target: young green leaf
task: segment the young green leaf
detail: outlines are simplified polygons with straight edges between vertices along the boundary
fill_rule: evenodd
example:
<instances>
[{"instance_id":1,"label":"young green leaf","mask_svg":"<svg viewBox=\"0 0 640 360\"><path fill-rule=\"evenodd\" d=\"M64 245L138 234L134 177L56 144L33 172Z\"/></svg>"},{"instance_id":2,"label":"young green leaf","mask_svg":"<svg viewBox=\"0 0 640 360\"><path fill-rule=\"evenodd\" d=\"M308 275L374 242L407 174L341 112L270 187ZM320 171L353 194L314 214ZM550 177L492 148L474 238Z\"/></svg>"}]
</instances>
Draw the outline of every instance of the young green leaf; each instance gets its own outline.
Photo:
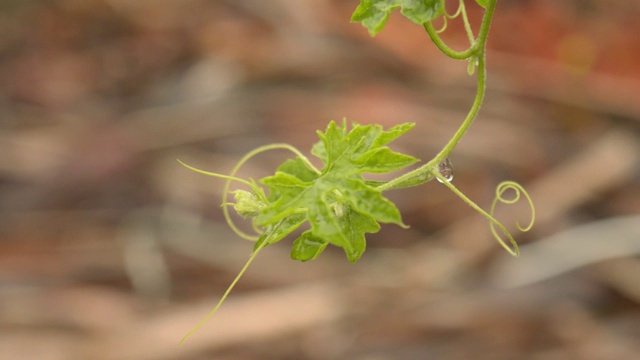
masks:
<instances>
[{"instance_id":1,"label":"young green leaf","mask_svg":"<svg viewBox=\"0 0 640 360\"><path fill-rule=\"evenodd\" d=\"M375 219L370 216L364 214L347 208L344 215L338 218L340 225L350 230L347 234L351 247L350 253L345 247L345 252L349 261L352 262L356 262L363 254L366 248L366 244L365 233L375 233L380 230L380 226Z\"/></svg>"},{"instance_id":2,"label":"young green leaf","mask_svg":"<svg viewBox=\"0 0 640 360\"><path fill-rule=\"evenodd\" d=\"M268 226L254 245L254 251L262 247L264 242L269 242L263 246L272 244L281 240L302 225L306 220L306 216L303 214L294 214L285 218L279 222Z\"/></svg>"},{"instance_id":3,"label":"young green leaf","mask_svg":"<svg viewBox=\"0 0 640 360\"><path fill-rule=\"evenodd\" d=\"M414 123L409 123L398 125L387 131L383 131L380 125L368 125L364 126L355 124L349 133L345 134L336 126L335 122L331 122L324 133L319 131L318 134L322 141L314 145L311 153L320 158L325 164L329 164L333 167L338 166L342 170L344 175L355 173L372 172L380 173L398 170L419 161L411 156L394 152L385 145L414 127ZM330 167L326 165L324 173Z\"/></svg>"},{"instance_id":4,"label":"young green leaf","mask_svg":"<svg viewBox=\"0 0 640 360\"><path fill-rule=\"evenodd\" d=\"M375 220L384 223L393 223L405 227L401 219L400 212L394 204L383 196L380 191L374 189L364 183L363 181L355 179L345 179L344 186L340 191L343 196L343 201L349 204L354 210L360 214L366 215Z\"/></svg>"},{"instance_id":5,"label":"young green leaf","mask_svg":"<svg viewBox=\"0 0 640 360\"><path fill-rule=\"evenodd\" d=\"M384 147L369 151L353 161L355 165L359 166L362 172L381 173L389 172L397 170L413 164L418 160L412 156L411 156L394 152L388 148Z\"/></svg>"},{"instance_id":6,"label":"young green leaf","mask_svg":"<svg viewBox=\"0 0 640 360\"><path fill-rule=\"evenodd\" d=\"M488 4L488 0L476 0L476 1L481 7L486 8L487 4Z\"/></svg>"},{"instance_id":7,"label":"young green leaf","mask_svg":"<svg viewBox=\"0 0 640 360\"><path fill-rule=\"evenodd\" d=\"M384 197L380 191L369 185L362 175L365 171L383 173L403 168L416 162L416 158L389 150L386 144L410 129L414 124L404 124L385 131L378 125L364 125L353 124L349 132L346 123L341 126L332 121L324 132L317 132L321 141L314 146L312 152L322 160L324 165L319 174L309 169L302 159L290 160L281 165L274 175L259 180L269 190L268 203L254 219L255 225L268 230L276 225L279 230L299 225L300 219L290 220L294 216L308 220L312 228L296 241L292 257L302 260L309 260L321 253L322 244L330 244L343 248L349 261L357 261L365 250L365 233L377 232L380 227L377 222L403 225L399 211L393 203ZM272 242L282 239L280 235L268 234ZM290 226L281 224L291 220Z\"/></svg>"},{"instance_id":8,"label":"young green leaf","mask_svg":"<svg viewBox=\"0 0 640 360\"><path fill-rule=\"evenodd\" d=\"M397 125L386 131L381 131L381 133L377 136L373 145L375 147L377 147L385 145L412 129L415 125L415 123L406 123Z\"/></svg>"},{"instance_id":9,"label":"young green leaf","mask_svg":"<svg viewBox=\"0 0 640 360\"><path fill-rule=\"evenodd\" d=\"M309 168L302 159L298 157L298 158L286 160L277 170L277 171L292 175L305 182L311 182L318 178L318 174Z\"/></svg>"},{"instance_id":10,"label":"young green leaf","mask_svg":"<svg viewBox=\"0 0 640 360\"><path fill-rule=\"evenodd\" d=\"M328 243L322 239L314 236L311 231L305 231L301 236L294 241L291 251L291 258L295 260L306 261L314 259L322 253L326 247L327 247Z\"/></svg>"},{"instance_id":11,"label":"young green leaf","mask_svg":"<svg viewBox=\"0 0 640 360\"><path fill-rule=\"evenodd\" d=\"M376 35L386 24L392 11L399 7L402 15L418 25L421 25L432 20L442 14L444 10L444 0L361 0L359 5L354 12L351 19L352 22L360 22L364 27L368 29L371 36Z\"/></svg>"}]
</instances>

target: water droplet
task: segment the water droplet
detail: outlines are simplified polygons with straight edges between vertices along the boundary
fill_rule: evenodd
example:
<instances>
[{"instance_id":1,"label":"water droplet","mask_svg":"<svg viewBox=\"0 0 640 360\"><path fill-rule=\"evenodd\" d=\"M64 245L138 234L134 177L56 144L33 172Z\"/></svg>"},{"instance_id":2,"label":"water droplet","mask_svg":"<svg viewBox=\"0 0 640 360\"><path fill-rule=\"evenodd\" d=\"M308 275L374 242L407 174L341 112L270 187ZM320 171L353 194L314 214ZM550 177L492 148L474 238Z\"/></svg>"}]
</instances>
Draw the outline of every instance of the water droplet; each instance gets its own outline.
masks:
<instances>
[{"instance_id":1,"label":"water droplet","mask_svg":"<svg viewBox=\"0 0 640 360\"><path fill-rule=\"evenodd\" d=\"M445 158L445 159L441 161L438 165L438 171L445 179L445 180L449 182L453 180L453 167L452 163L449 158ZM442 183L441 179L437 178L438 181Z\"/></svg>"}]
</instances>

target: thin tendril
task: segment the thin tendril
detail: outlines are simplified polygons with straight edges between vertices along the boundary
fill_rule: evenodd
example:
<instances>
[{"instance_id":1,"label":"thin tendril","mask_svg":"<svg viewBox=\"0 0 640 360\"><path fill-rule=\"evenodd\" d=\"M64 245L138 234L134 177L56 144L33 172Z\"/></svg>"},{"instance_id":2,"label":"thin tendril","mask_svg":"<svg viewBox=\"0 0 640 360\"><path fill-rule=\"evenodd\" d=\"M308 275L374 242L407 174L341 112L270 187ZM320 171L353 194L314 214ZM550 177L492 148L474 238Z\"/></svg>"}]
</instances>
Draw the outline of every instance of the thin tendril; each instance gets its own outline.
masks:
<instances>
[{"instance_id":1,"label":"thin tendril","mask_svg":"<svg viewBox=\"0 0 640 360\"><path fill-rule=\"evenodd\" d=\"M473 46L473 45L476 41L471 28L466 10L466 8L464 4L464 0L460 0L460 5L459 9L461 12L462 17L464 26L466 32L471 45Z\"/></svg>"},{"instance_id":2,"label":"thin tendril","mask_svg":"<svg viewBox=\"0 0 640 360\"><path fill-rule=\"evenodd\" d=\"M443 24L441 28L436 30L436 33L440 34L441 33L442 33L447 29L448 25L448 20L450 19L454 19L460 15L461 8L460 5L454 14L449 14L446 9L446 7L444 7L443 11L443 15L445 15L441 18L443 19Z\"/></svg>"},{"instance_id":3,"label":"thin tendril","mask_svg":"<svg viewBox=\"0 0 640 360\"><path fill-rule=\"evenodd\" d=\"M221 298L216 305L197 325L187 332L187 333L181 340L179 344L183 345L187 339L197 331L209 321L215 314L221 306L226 299L237 283L247 270L259 253L268 243L268 241L264 241L255 249L248 260L240 271L239 273L226 290Z\"/></svg>"},{"instance_id":4,"label":"thin tendril","mask_svg":"<svg viewBox=\"0 0 640 360\"><path fill-rule=\"evenodd\" d=\"M243 179L235 177L206 171L198 169L187 164L178 159L176 160L183 166L195 172L205 175L219 178L224 179L228 181L236 181L246 185L250 187L254 186L249 182Z\"/></svg>"},{"instance_id":5,"label":"thin tendril","mask_svg":"<svg viewBox=\"0 0 640 360\"><path fill-rule=\"evenodd\" d=\"M447 15L444 17L443 18L443 26L435 31L439 34L443 32L447 29L448 25Z\"/></svg>"},{"instance_id":6,"label":"thin tendril","mask_svg":"<svg viewBox=\"0 0 640 360\"><path fill-rule=\"evenodd\" d=\"M431 172L436 178L440 179L442 183L446 186L466 203L490 221L490 228L492 233L499 244L513 256L517 257L520 253L518 245L513 237L503 224L496 219L490 214L485 211L467 197L442 175L435 169ZM497 226L507 237L512 246L510 248L505 241L497 232L494 226Z\"/></svg>"},{"instance_id":7,"label":"thin tendril","mask_svg":"<svg viewBox=\"0 0 640 360\"><path fill-rule=\"evenodd\" d=\"M446 12L446 8L444 12L445 17L450 18L448 19L453 19L457 18L460 14L463 7L464 7L464 3L463 0L460 0L459 6L454 14L450 15Z\"/></svg>"},{"instance_id":8,"label":"thin tendril","mask_svg":"<svg viewBox=\"0 0 640 360\"><path fill-rule=\"evenodd\" d=\"M496 187L496 195L492 203L490 210L490 214L493 215L496 206L498 202L510 205L519 201L522 193L526 199L531 211L531 218L529 223L526 227L522 227L519 222L516 222L517 229L522 232L527 232L532 228L536 217L535 206L528 192L518 183L511 181L503 181ZM503 195L506 190L513 190L515 194L512 199L506 199Z\"/></svg>"},{"instance_id":9,"label":"thin tendril","mask_svg":"<svg viewBox=\"0 0 640 360\"><path fill-rule=\"evenodd\" d=\"M320 175L320 172L308 159L307 157L294 147L288 144L277 143L263 146L255 149L248 153L236 163L229 176L233 177L238 171L242 165L255 156L261 153L272 150L281 149L289 150L298 156L305 164L310 169ZM260 236L246 234L236 226L231 217L228 207L223 207L223 214L227 223L234 233L245 239L253 241L257 241ZM230 187L231 181L228 179L223 188L223 202L227 202L227 198L230 191ZM255 226L253 230L259 230Z\"/></svg>"}]
</instances>

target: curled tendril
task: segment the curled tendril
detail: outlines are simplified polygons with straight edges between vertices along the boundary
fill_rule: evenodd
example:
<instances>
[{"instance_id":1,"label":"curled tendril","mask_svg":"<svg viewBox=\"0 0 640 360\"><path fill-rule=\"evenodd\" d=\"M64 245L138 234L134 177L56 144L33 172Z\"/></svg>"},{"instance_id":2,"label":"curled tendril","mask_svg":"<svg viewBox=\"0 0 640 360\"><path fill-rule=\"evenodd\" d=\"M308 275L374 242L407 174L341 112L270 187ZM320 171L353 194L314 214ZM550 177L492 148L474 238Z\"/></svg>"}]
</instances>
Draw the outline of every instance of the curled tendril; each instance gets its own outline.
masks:
<instances>
[{"instance_id":1,"label":"curled tendril","mask_svg":"<svg viewBox=\"0 0 640 360\"><path fill-rule=\"evenodd\" d=\"M462 12L464 7L465 7L464 2L465 1L461 0L459 1L459 5L455 13L453 14L448 14L445 8L444 13L444 17L450 19L454 19L458 17L461 13Z\"/></svg>"},{"instance_id":2,"label":"curled tendril","mask_svg":"<svg viewBox=\"0 0 640 360\"><path fill-rule=\"evenodd\" d=\"M242 166L249 160L259 154L267 151L280 149L289 150L298 156L310 169L320 175L320 171L316 168L313 165L304 154L294 147L288 144L281 143L277 143L259 147L248 153L236 163L229 176L233 177ZM253 241L257 241L260 236L246 234L236 226L231 217L227 206L223 207L223 214L228 225L237 235L245 239ZM223 188L223 202L226 202L230 190L230 186L232 179L227 179L227 180ZM259 235L261 233L255 226L254 229Z\"/></svg>"},{"instance_id":3,"label":"curled tendril","mask_svg":"<svg viewBox=\"0 0 640 360\"><path fill-rule=\"evenodd\" d=\"M494 237L503 248L513 256L519 256L520 253L519 248L514 238L504 225L493 216L496 204L499 202L507 204L512 204L516 202L520 199L521 193L525 196L530 206L532 213L531 221L528 226L524 227L517 223L518 230L524 232L532 228L535 218L535 210L533 202L528 194L522 186L512 181L506 181L499 184L496 190L496 196L491 207L490 213L488 213L467 197L434 168L431 173L466 203L490 221L490 229ZM515 190L515 195L513 199L505 199L503 193L510 189ZM508 239L511 246L508 245L496 229L496 226L502 231Z\"/></svg>"},{"instance_id":4,"label":"curled tendril","mask_svg":"<svg viewBox=\"0 0 640 360\"><path fill-rule=\"evenodd\" d=\"M521 194L525 197L531 210L531 218L528 225L526 227L522 227L519 222L516 222L517 229L522 232L527 232L532 228L536 217L535 208L532 199L526 190L518 183L511 181L503 181L496 187L496 195L492 203L490 210L490 214L493 215L496 206L498 202L509 205L516 203L520 200ZM504 197L504 193L509 190L514 190L514 196L511 200ZM495 231L492 225L492 233L496 236Z\"/></svg>"},{"instance_id":5,"label":"curled tendril","mask_svg":"<svg viewBox=\"0 0 640 360\"><path fill-rule=\"evenodd\" d=\"M466 8L464 4L464 0L460 0L460 8L462 16L464 27L467 34L469 40L471 44L475 43L475 37L471 28L466 10Z\"/></svg>"},{"instance_id":6,"label":"curled tendril","mask_svg":"<svg viewBox=\"0 0 640 360\"><path fill-rule=\"evenodd\" d=\"M178 161L180 164L191 170L202 174L219 178L226 180L222 195L223 199L222 208L225 221L235 234L244 239L252 241L257 241L260 235L251 235L244 232L236 226L231 217L228 206L232 204L227 201L230 190L230 186L233 181L241 183L251 188L254 194L262 197L263 202L268 202L262 191L254 181L248 181L234 176L244 164L249 160L259 154L267 151L280 149L289 150L299 157L307 166L311 170L320 175L320 171L297 149L289 144L277 143L259 147L248 153L237 162L229 175L225 175L221 174L204 171L190 166L179 160ZM255 226L252 227L257 234L261 233L260 229Z\"/></svg>"},{"instance_id":7,"label":"curled tendril","mask_svg":"<svg viewBox=\"0 0 640 360\"><path fill-rule=\"evenodd\" d=\"M445 16L443 18L443 24L441 28L436 30L437 33L439 34L443 32L447 29L448 25L448 17L445 11Z\"/></svg>"},{"instance_id":8,"label":"curled tendril","mask_svg":"<svg viewBox=\"0 0 640 360\"><path fill-rule=\"evenodd\" d=\"M464 12L466 12L465 9L464 1L460 0L459 5L455 13L451 14L449 14L445 8L443 12L443 24L441 28L435 31L439 34L442 33L447 29L448 25L448 20L452 20L458 17ZM463 16L467 16L465 15L463 14Z\"/></svg>"}]
</instances>

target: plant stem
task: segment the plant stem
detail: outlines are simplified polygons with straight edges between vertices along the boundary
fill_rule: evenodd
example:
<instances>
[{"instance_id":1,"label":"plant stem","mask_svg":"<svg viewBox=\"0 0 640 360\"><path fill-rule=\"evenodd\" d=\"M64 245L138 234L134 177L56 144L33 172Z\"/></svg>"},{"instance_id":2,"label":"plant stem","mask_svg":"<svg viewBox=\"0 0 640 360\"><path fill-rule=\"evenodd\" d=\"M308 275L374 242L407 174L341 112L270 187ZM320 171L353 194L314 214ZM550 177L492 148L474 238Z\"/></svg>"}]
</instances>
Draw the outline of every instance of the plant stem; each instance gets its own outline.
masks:
<instances>
[{"instance_id":1,"label":"plant stem","mask_svg":"<svg viewBox=\"0 0 640 360\"><path fill-rule=\"evenodd\" d=\"M268 238L258 246L252 253L248 260L235 278L232 282L228 287L220 299L213 309L194 327L190 330L187 333L181 340L179 344L183 345L187 339L197 331L208 321L212 318L219 309L240 279L245 273L249 267L263 248L269 244ZM283 223L281 222L276 226L279 226Z\"/></svg>"},{"instance_id":2,"label":"plant stem","mask_svg":"<svg viewBox=\"0 0 640 360\"><path fill-rule=\"evenodd\" d=\"M447 56L453 59L462 60L467 59L473 55L477 52L477 46L478 42L472 45L467 49L463 51L458 51L454 50L447 45L441 38L439 34L437 29L434 28L432 23L429 21L424 24L424 27L427 33L437 48Z\"/></svg>"},{"instance_id":3,"label":"plant stem","mask_svg":"<svg viewBox=\"0 0 640 360\"><path fill-rule=\"evenodd\" d=\"M449 141L443 148L434 158L424 165L377 187L378 190L383 191L399 188L419 185L432 179L431 171L452 152L475 119L483 102L486 88L486 75L485 50L488 33L495 8L496 0L490 0L487 5L476 42L468 49L462 52L458 52L453 50L444 43L430 23L425 23L425 28L437 47L446 55L454 59L467 59L475 57L477 60L477 85L476 96L472 105L465 119Z\"/></svg>"}]
</instances>

